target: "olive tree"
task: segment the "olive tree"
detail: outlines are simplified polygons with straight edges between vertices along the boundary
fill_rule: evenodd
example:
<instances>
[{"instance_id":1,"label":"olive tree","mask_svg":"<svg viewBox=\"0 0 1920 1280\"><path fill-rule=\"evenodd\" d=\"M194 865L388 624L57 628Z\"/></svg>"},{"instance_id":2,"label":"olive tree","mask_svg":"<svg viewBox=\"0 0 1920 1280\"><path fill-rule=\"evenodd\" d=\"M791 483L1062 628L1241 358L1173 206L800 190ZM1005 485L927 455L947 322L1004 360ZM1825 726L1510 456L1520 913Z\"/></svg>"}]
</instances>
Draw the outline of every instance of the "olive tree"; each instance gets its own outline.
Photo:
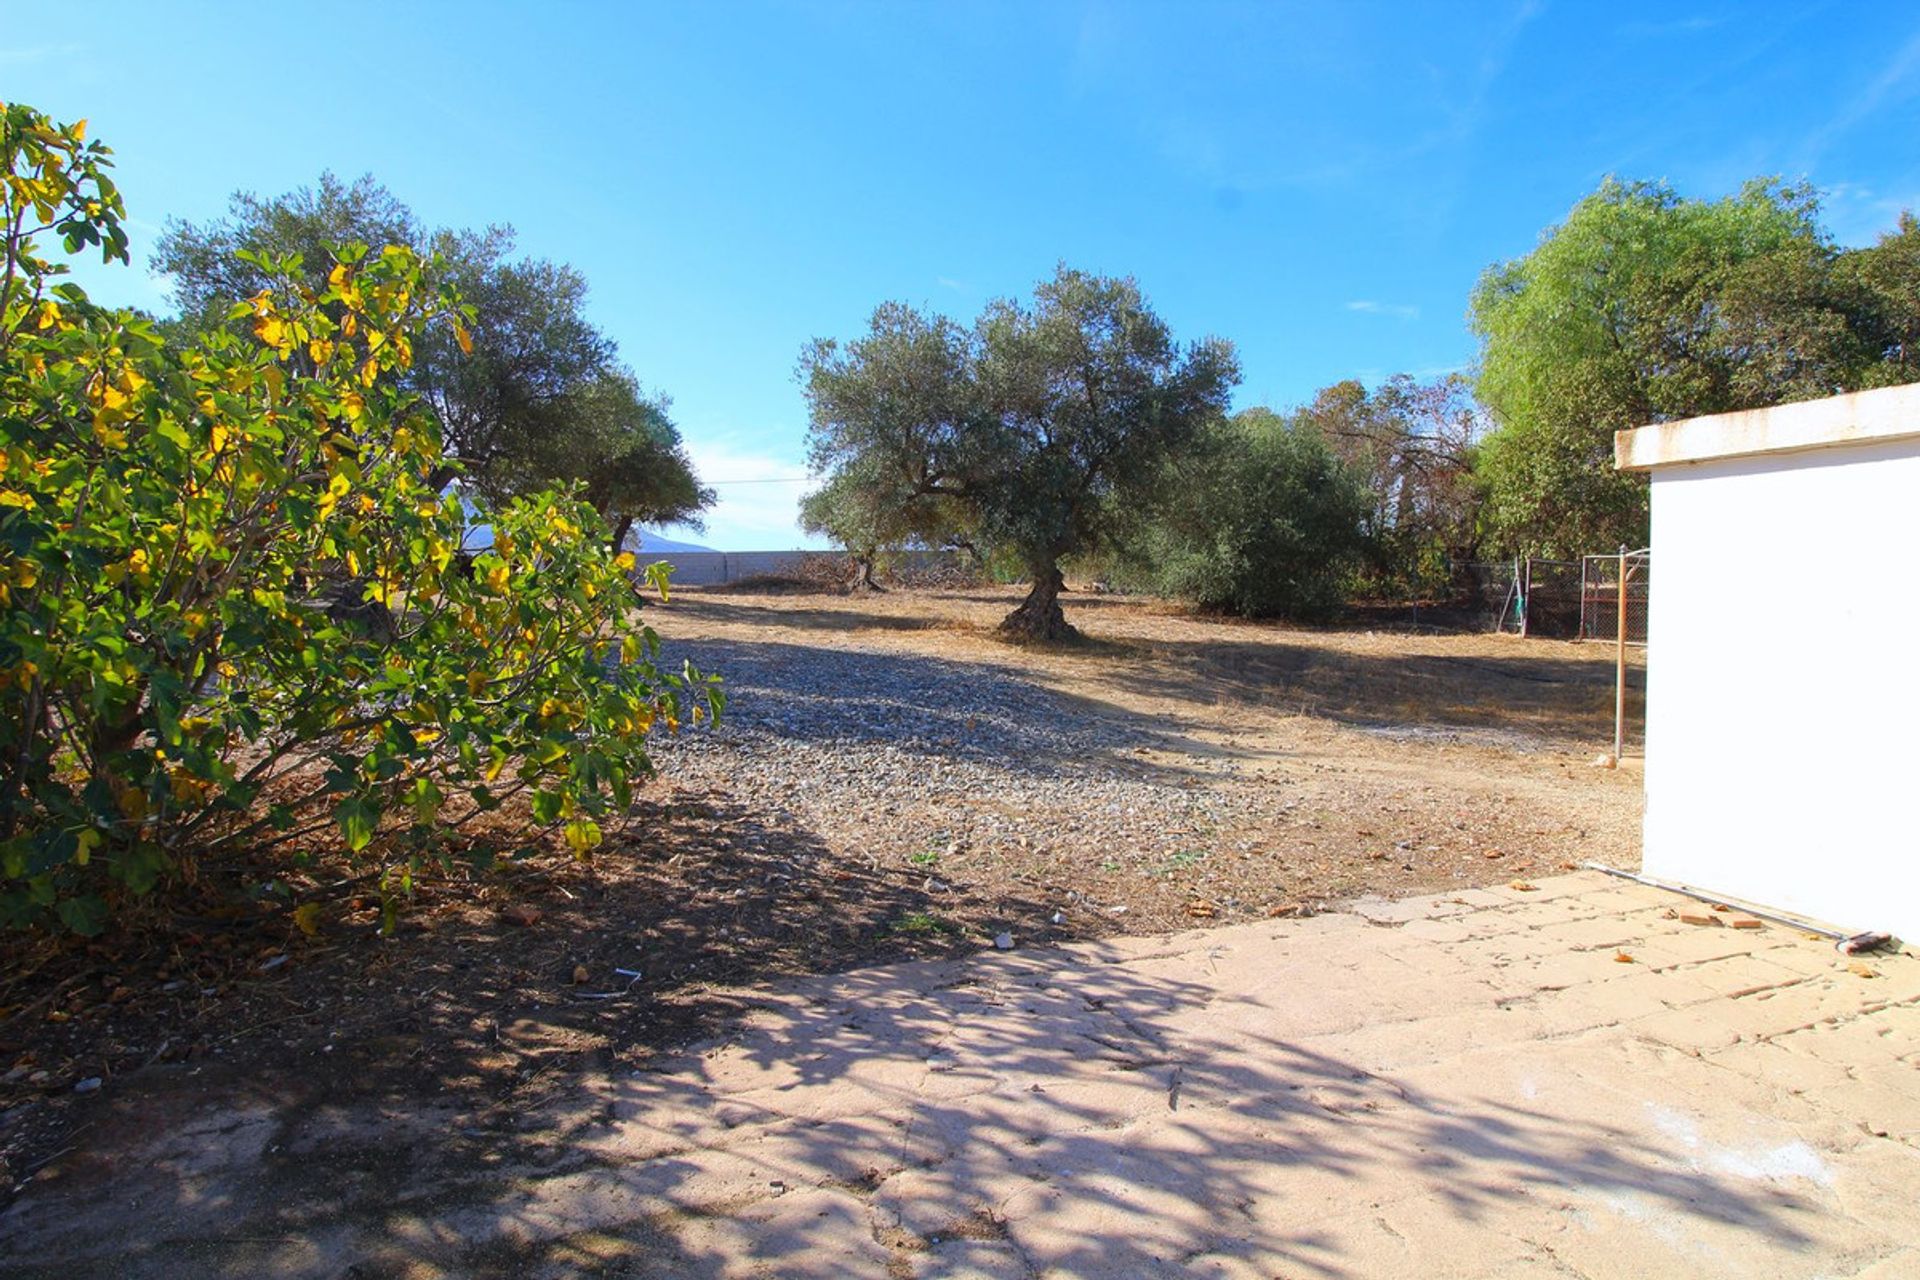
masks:
<instances>
[{"instance_id":1,"label":"olive tree","mask_svg":"<svg viewBox=\"0 0 1920 1280\"><path fill-rule=\"evenodd\" d=\"M800 368L810 407L809 447L817 469L877 486L914 519L937 524L929 509L941 503L984 544L1019 557L1032 584L1025 600L1001 623L1003 632L1023 638L1056 639L1074 636L1059 604L1064 558L1101 549L1113 534L1115 513L1158 481L1163 464L1223 413L1239 371L1232 345L1217 338L1180 346L1131 279L1098 276L1061 266L1027 301L997 299L969 327L893 302L875 311L866 334L846 343L818 339L804 351Z\"/></svg>"}]
</instances>

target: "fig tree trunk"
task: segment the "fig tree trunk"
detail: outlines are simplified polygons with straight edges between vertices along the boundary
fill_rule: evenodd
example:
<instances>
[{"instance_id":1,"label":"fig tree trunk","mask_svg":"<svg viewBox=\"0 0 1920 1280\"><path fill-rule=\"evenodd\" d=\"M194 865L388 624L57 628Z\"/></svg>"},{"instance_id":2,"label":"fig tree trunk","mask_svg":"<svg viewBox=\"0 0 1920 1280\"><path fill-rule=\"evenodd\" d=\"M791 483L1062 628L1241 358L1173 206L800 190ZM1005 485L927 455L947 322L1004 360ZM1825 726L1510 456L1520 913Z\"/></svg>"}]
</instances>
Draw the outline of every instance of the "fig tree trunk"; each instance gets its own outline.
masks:
<instances>
[{"instance_id":1,"label":"fig tree trunk","mask_svg":"<svg viewBox=\"0 0 1920 1280\"><path fill-rule=\"evenodd\" d=\"M1056 641L1070 640L1078 637L1078 631L1066 622L1058 598L1064 586L1063 576L1056 562L1050 559L1043 565L1036 565L1032 570L1033 585L1026 599L1000 623L999 629L1002 634L1021 639Z\"/></svg>"}]
</instances>

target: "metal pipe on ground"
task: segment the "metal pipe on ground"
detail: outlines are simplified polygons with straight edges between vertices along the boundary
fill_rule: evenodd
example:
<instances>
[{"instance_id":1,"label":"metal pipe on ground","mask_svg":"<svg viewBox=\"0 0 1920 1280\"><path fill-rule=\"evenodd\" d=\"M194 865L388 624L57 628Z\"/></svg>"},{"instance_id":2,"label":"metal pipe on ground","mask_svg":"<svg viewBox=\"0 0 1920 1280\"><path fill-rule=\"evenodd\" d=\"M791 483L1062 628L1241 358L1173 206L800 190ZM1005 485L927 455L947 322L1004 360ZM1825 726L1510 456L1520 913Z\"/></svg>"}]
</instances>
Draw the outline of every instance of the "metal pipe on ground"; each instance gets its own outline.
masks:
<instances>
[{"instance_id":1,"label":"metal pipe on ground","mask_svg":"<svg viewBox=\"0 0 1920 1280\"><path fill-rule=\"evenodd\" d=\"M1892 942L1891 934L1871 931L1850 934L1845 931L1804 918L1766 908L1724 895L1711 893L1679 882L1667 881L1616 868L1594 861L1585 861L1581 865L1585 868L1714 905L1724 904L1758 918L1834 940L1838 949L1850 955L1877 949Z\"/></svg>"}]
</instances>

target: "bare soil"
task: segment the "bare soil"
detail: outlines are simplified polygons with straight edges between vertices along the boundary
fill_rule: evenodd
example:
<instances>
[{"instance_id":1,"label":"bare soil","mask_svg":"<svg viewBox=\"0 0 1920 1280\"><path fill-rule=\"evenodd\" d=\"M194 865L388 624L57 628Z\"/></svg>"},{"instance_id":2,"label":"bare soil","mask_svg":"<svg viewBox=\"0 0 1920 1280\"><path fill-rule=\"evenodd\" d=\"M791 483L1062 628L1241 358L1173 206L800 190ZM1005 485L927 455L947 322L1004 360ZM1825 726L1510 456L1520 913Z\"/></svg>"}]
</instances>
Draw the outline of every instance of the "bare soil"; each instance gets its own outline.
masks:
<instances>
[{"instance_id":1,"label":"bare soil","mask_svg":"<svg viewBox=\"0 0 1920 1280\"><path fill-rule=\"evenodd\" d=\"M684 589L651 616L676 653L729 676L735 701L722 728L661 744L661 774L590 862L554 856L486 879L425 882L394 936L380 937L377 902L343 895L309 938L288 919L185 893L161 906L142 932L93 941L7 938L0 961L0 1189L60 1176L100 1141L87 1133L106 1095L270 1081L280 1104L312 1108L349 1098L446 1109L483 1139L581 1069L632 1065L725 1023L747 982L907 958L1313 912L1365 894L1395 896L1544 875L1586 859L1637 866L1641 778L1632 752L1618 772L1589 767L1612 735L1613 655L1601 647L1507 637L1300 629L1206 618L1150 601L1070 592L1063 601L1084 642L1059 648L1013 646L992 631L1021 593L996 589L860 595ZM513 923L512 904L535 908L533 923Z\"/></svg>"}]
</instances>

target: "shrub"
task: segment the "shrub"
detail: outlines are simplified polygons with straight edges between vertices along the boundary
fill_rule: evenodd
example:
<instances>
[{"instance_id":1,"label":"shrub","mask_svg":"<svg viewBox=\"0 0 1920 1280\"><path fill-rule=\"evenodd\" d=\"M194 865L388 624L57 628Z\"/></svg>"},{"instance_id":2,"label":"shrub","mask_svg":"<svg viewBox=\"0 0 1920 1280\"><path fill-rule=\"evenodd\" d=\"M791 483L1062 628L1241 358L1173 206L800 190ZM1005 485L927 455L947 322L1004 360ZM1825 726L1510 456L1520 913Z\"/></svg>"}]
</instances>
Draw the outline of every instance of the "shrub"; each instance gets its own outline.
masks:
<instances>
[{"instance_id":1,"label":"shrub","mask_svg":"<svg viewBox=\"0 0 1920 1280\"><path fill-rule=\"evenodd\" d=\"M1364 541L1361 525L1369 504L1361 483L1340 461L1318 432L1263 410L1250 410L1211 428L1199 443L1169 464L1159 487L1160 503L1142 519L1109 571L1115 585L1154 591L1245 616L1318 620L1332 615L1345 601Z\"/></svg>"},{"instance_id":2,"label":"shrub","mask_svg":"<svg viewBox=\"0 0 1920 1280\"><path fill-rule=\"evenodd\" d=\"M114 910L171 875L232 876L240 854L337 852L361 859L389 894L403 892L425 861L501 853L455 838L471 817L524 794L533 818L583 853L601 839L597 821L648 771L647 734L718 710L717 685L689 669L670 677L654 667L658 638L638 620L631 557L612 558L600 520L572 495L540 494L478 515L494 528L492 548L466 561L466 510L428 481L442 459L433 424L397 386L426 327L445 324L464 347L466 312L423 286L425 265L406 249L340 248L322 291L301 283L298 258L253 261L273 283L233 309L248 329L179 340L140 315L96 306L36 249L44 235L124 263L123 209L105 148L17 103L4 107L5 269L0 288L0 919L16 925L57 919L82 934L100 931Z\"/></svg>"}]
</instances>

